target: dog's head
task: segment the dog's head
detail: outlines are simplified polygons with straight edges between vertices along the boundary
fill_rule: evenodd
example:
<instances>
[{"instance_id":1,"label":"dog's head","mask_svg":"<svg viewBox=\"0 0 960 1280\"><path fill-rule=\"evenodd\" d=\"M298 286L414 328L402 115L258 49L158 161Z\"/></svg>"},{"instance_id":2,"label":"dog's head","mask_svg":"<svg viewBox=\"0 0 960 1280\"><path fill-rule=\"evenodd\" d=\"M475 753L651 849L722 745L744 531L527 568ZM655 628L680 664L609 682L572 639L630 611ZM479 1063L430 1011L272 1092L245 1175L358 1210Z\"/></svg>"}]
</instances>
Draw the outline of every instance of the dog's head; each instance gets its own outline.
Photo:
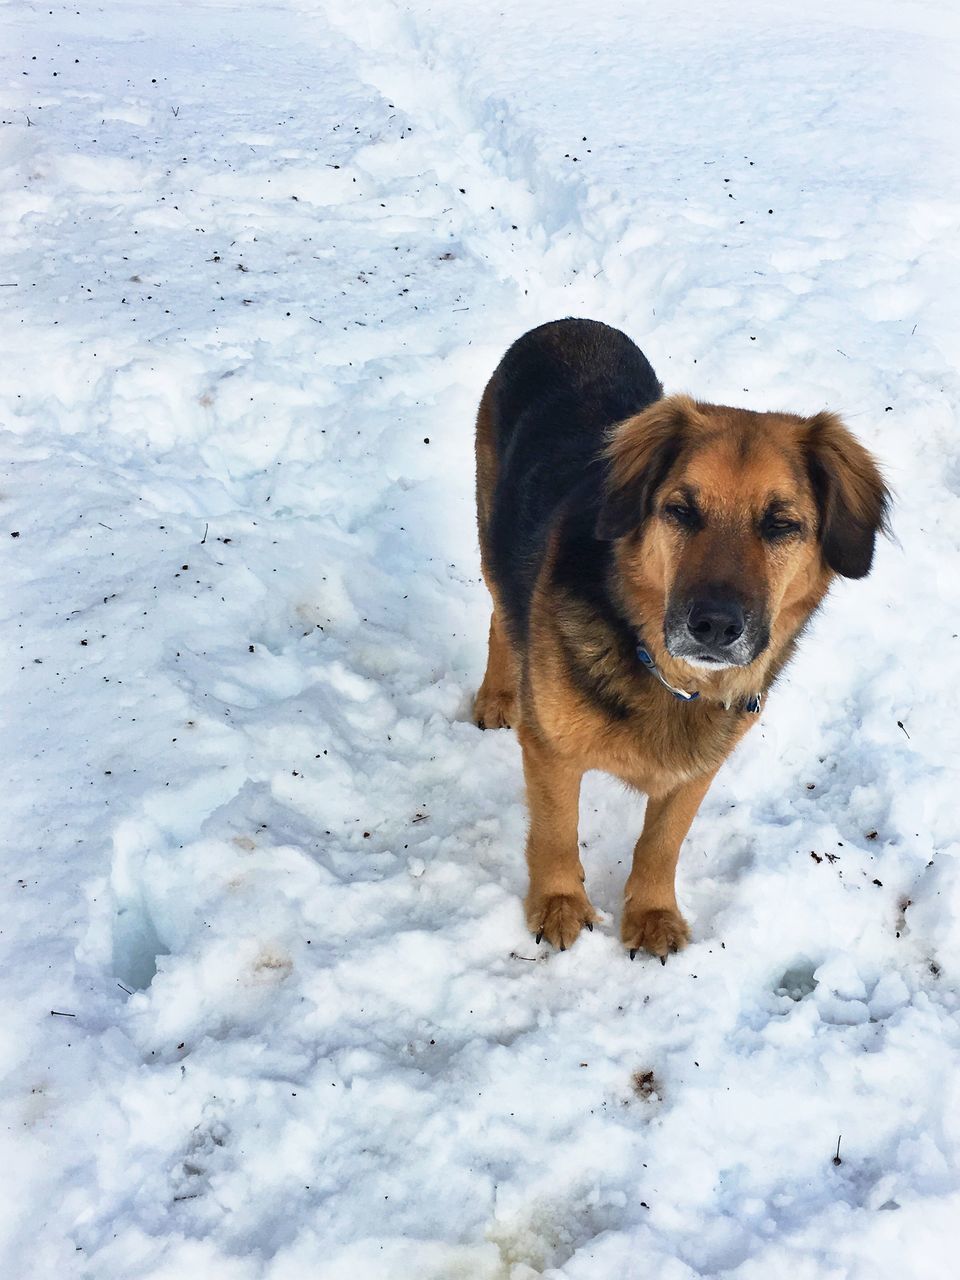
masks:
<instances>
[{"instance_id":1,"label":"dog's head","mask_svg":"<svg viewBox=\"0 0 960 1280\"><path fill-rule=\"evenodd\" d=\"M701 668L743 667L790 640L819 602L834 574L857 579L869 573L877 534L885 528L889 495L874 459L832 412L809 417L733 409L675 396L661 400L613 429L606 455L607 470L596 536L616 542L620 584L626 605L653 630L660 629L669 656Z\"/></svg>"}]
</instances>

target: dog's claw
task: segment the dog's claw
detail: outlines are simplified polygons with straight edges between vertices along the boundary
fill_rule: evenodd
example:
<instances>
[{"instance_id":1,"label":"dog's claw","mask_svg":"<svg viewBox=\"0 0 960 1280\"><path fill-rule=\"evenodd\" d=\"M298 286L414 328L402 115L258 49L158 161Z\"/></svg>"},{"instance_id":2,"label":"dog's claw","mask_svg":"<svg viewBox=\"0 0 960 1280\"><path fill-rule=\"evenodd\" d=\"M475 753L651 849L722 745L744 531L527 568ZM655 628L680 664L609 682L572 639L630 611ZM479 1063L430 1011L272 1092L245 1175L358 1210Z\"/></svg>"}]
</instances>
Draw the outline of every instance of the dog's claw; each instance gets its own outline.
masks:
<instances>
[{"instance_id":1,"label":"dog's claw","mask_svg":"<svg viewBox=\"0 0 960 1280\"><path fill-rule=\"evenodd\" d=\"M689 937L689 928L675 909L655 908L644 909L637 906L628 899L625 911L621 934L625 946L636 952L643 952L660 959L662 964L666 964L666 956L683 948Z\"/></svg>"},{"instance_id":2,"label":"dog's claw","mask_svg":"<svg viewBox=\"0 0 960 1280\"><path fill-rule=\"evenodd\" d=\"M563 952L566 950L566 945L562 942L561 941L560 947L560 951Z\"/></svg>"},{"instance_id":3,"label":"dog's claw","mask_svg":"<svg viewBox=\"0 0 960 1280\"><path fill-rule=\"evenodd\" d=\"M538 945L542 942L543 934L543 928L541 927L537 932L535 940Z\"/></svg>"},{"instance_id":4,"label":"dog's claw","mask_svg":"<svg viewBox=\"0 0 960 1280\"><path fill-rule=\"evenodd\" d=\"M592 921L588 920L584 922L588 931L593 932L594 925Z\"/></svg>"},{"instance_id":5,"label":"dog's claw","mask_svg":"<svg viewBox=\"0 0 960 1280\"><path fill-rule=\"evenodd\" d=\"M631 961L634 961L637 953L637 948L631 948L629 954Z\"/></svg>"}]
</instances>

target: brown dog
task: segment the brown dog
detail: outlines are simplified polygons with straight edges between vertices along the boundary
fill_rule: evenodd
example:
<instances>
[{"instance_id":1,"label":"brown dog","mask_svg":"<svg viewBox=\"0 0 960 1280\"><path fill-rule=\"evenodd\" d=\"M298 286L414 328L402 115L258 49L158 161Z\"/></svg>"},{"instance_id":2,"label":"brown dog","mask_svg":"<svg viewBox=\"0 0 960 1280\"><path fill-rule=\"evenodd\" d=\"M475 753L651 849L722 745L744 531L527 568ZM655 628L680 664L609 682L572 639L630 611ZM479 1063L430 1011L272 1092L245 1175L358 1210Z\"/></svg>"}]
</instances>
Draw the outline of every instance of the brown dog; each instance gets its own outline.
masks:
<instances>
[{"instance_id":1,"label":"brown dog","mask_svg":"<svg viewBox=\"0 0 960 1280\"><path fill-rule=\"evenodd\" d=\"M647 360L626 335L593 321L563 320L532 330L510 347L484 391L477 420L477 501L483 574L493 599L487 671L474 706L480 727L516 726L522 747L529 809L527 922L534 933L564 950L597 918L586 893L578 845L578 795L585 770L603 769L648 795L645 821L627 881L621 935L632 956L640 948L662 957L686 944L690 932L676 905L675 874L680 846L716 772L748 727L835 574L857 579L869 572L876 534L885 527L889 496L874 460L832 412L807 417L733 409L664 394Z\"/></svg>"}]
</instances>

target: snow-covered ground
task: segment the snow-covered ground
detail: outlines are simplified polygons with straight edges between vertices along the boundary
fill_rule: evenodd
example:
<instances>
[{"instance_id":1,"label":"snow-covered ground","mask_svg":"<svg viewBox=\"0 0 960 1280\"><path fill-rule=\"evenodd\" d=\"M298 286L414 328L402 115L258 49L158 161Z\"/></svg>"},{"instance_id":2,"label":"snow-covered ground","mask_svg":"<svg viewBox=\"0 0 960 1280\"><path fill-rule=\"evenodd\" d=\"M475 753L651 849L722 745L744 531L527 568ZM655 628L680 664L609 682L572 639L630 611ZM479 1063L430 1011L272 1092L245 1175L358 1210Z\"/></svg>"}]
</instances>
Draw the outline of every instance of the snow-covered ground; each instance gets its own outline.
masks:
<instances>
[{"instance_id":1,"label":"snow-covered ground","mask_svg":"<svg viewBox=\"0 0 960 1280\"><path fill-rule=\"evenodd\" d=\"M960 161L956 148L960 23L948 1L775 4L770 0L531 0L504 8L458 3L12 0L0 7L0 256L5 820L0 1210L3 1276L239 1280L488 1280L733 1277L737 1280L938 1280L955 1273L960 1239L960 900L958 756L960 473ZM535 946L522 923L524 808L514 735L477 732L468 711L484 665L488 604L479 576L472 501L472 417L480 389L506 345L533 323L574 313L622 326L641 344L668 388L753 407L839 411L884 461L897 494L895 533L867 582L840 584L754 730L712 788L681 857L680 892L695 938L668 966L627 960L615 936L620 893L644 802L598 775L585 786L582 832L591 895L606 923L563 955Z\"/></svg>"}]
</instances>

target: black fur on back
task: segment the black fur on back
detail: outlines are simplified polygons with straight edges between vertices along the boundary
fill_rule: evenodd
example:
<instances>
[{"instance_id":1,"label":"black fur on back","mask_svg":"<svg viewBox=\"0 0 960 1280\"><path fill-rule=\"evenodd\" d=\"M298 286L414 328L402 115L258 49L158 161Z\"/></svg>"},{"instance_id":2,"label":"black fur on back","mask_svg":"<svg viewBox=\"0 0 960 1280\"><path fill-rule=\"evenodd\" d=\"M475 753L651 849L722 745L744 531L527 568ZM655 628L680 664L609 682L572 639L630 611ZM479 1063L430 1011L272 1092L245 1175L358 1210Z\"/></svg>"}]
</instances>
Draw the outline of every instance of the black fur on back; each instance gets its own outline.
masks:
<instances>
[{"instance_id":1,"label":"black fur on back","mask_svg":"<svg viewBox=\"0 0 960 1280\"><path fill-rule=\"evenodd\" d=\"M592 320L565 319L532 329L511 346L497 368L491 409L499 473L490 512L487 546L508 629L522 643L527 629L531 597L550 533L559 526L558 552L554 570L555 583L619 627L623 626L606 589L610 544L595 537L604 477L602 455L608 427L638 413L662 396L663 389L648 361L636 345L620 331Z\"/></svg>"}]
</instances>

